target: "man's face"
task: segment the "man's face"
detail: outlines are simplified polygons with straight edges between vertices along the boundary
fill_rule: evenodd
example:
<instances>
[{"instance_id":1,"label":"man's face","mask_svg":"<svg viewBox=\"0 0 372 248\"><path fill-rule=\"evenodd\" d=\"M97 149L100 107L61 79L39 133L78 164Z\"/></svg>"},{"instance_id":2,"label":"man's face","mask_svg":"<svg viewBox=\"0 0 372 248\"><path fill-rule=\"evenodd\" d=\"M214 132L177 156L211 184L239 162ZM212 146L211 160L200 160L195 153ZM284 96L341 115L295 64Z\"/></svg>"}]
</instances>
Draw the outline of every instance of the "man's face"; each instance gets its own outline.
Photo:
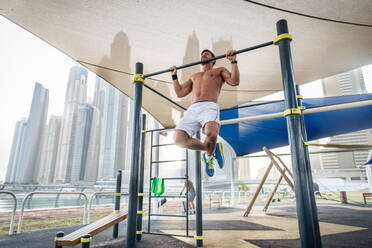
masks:
<instances>
[{"instance_id":1,"label":"man's face","mask_svg":"<svg viewBox=\"0 0 372 248\"><path fill-rule=\"evenodd\" d=\"M213 57L213 55L208 51L204 51L201 55L201 60L205 60ZM212 64L212 67L214 65L215 61L211 61L207 63L203 63L202 65L204 65L210 63Z\"/></svg>"},{"instance_id":2,"label":"man's face","mask_svg":"<svg viewBox=\"0 0 372 248\"><path fill-rule=\"evenodd\" d=\"M206 51L204 51L201 55L201 60L205 60L209 58L212 58L213 56L210 52Z\"/></svg>"}]
</instances>

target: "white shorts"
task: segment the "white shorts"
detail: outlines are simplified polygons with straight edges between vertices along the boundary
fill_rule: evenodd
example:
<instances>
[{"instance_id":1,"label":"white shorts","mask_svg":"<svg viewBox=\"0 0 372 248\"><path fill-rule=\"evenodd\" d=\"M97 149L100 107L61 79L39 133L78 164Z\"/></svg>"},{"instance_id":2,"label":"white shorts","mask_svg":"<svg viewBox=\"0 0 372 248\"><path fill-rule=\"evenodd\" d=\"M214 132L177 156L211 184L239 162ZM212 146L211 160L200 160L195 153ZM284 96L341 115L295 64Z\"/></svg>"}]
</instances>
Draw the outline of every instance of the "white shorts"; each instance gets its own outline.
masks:
<instances>
[{"instance_id":1,"label":"white shorts","mask_svg":"<svg viewBox=\"0 0 372 248\"><path fill-rule=\"evenodd\" d=\"M200 128L204 128L204 127L207 122L215 122L220 124L220 113L218 105L212 101L203 101L197 102L192 104L188 109L188 110L184 112L184 115L178 124L175 129L178 130L182 130L186 132L192 138L196 132L200 130Z\"/></svg>"}]
</instances>

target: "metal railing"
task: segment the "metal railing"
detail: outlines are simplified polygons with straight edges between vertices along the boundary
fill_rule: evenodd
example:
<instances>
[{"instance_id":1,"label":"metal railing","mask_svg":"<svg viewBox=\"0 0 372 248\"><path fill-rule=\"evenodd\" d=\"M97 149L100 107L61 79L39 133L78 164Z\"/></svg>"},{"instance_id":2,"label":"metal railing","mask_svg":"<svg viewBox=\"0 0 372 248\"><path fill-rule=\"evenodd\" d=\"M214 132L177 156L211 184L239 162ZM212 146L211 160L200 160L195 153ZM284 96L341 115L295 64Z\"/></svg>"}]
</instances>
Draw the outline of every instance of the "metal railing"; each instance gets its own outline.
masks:
<instances>
[{"instance_id":1,"label":"metal railing","mask_svg":"<svg viewBox=\"0 0 372 248\"><path fill-rule=\"evenodd\" d=\"M13 192L7 191L0 191L0 194L8 194L12 196L14 200L14 206L12 212L11 218L9 231L9 235L12 235L14 233L13 229L15 218L16 209L17 205L17 201L16 196Z\"/></svg>"},{"instance_id":2,"label":"metal railing","mask_svg":"<svg viewBox=\"0 0 372 248\"><path fill-rule=\"evenodd\" d=\"M71 194L80 195L84 196L85 200L85 204L83 218L83 224L86 224L86 217L88 202L88 198L86 194L81 192L39 192L35 191L37 192L32 192L26 195L24 199L23 200L20 214L19 218L18 225L17 233L20 234L22 225L24 209L27 199L33 195L38 194L43 194L47 195L54 194L60 195L58 194Z\"/></svg>"},{"instance_id":3,"label":"metal railing","mask_svg":"<svg viewBox=\"0 0 372 248\"><path fill-rule=\"evenodd\" d=\"M94 192L90 197L88 201L88 205L87 218L87 224L90 224L91 208L93 200L97 195L110 195L114 196L114 191L110 192ZM121 196L128 196L128 193L121 193Z\"/></svg>"}]
</instances>

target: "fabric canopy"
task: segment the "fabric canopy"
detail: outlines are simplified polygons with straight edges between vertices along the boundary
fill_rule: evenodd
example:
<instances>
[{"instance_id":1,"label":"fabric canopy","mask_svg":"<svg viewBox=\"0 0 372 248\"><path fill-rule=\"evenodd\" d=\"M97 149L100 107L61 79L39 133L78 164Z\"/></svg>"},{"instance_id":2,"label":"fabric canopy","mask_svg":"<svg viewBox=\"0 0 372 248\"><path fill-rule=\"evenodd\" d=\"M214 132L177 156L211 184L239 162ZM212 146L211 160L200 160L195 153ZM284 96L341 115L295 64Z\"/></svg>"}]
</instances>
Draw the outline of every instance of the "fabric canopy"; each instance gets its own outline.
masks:
<instances>
[{"instance_id":1,"label":"fabric canopy","mask_svg":"<svg viewBox=\"0 0 372 248\"><path fill-rule=\"evenodd\" d=\"M132 76L134 72L134 66L137 61L144 63L145 74L169 68L172 65L179 65L200 60L200 50L206 48L213 49L216 55L224 54L228 49L241 49L271 41L276 37L276 22L281 19L287 19L292 40L291 45L296 83L299 85L372 63L372 2L368 0L356 0L352 1L336 0L293 1L289 0L264 0L250 1L234 0L200 1L196 0L182 1L161 0L145 1L127 1L25 0L0 0L0 14L34 34L93 71L130 97L133 96ZM238 54L238 58L242 84L238 87L224 86L219 101L221 109L238 105L281 90L282 86L278 49L275 45L243 54ZM150 113L165 127L175 126L184 110L144 88L143 106ZM191 104L190 97L178 99L173 90L169 73L145 81L148 86L155 89L186 108ZM200 70L199 65L179 72L179 78L186 80L191 74ZM217 61L216 66L230 67L226 60Z\"/></svg>"},{"instance_id":2,"label":"fabric canopy","mask_svg":"<svg viewBox=\"0 0 372 248\"><path fill-rule=\"evenodd\" d=\"M286 121L284 117L279 118L234 124L226 125L221 126L220 135L223 138L232 146L238 156L242 156L251 153L262 151L262 147L265 146L270 149L288 145L288 135ZM309 141L351 132L372 128L372 105L368 106L310 114L304 115L307 135ZM277 101L268 103L262 102L258 102L240 105L239 107L229 110L221 111L221 120L225 120L272 113L282 112L286 109L283 101ZM310 108L337 104L367 100L372 99L372 94L363 94L359 95L333 97L306 99L303 100L303 106Z\"/></svg>"}]
</instances>

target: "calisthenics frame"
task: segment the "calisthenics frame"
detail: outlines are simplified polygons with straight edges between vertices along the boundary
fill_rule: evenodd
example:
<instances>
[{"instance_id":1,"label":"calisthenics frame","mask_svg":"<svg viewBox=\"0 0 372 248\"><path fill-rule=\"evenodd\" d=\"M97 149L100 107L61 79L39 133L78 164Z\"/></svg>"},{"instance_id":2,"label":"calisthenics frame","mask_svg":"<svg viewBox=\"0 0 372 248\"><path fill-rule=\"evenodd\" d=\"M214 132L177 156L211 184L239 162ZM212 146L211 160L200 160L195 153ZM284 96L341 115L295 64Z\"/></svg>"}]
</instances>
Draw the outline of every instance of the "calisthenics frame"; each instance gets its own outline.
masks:
<instances>
[{"instance_id":1,"label":"calisthenics frame","mask_svg":"<svg viewBox=\"0 0 372 248\"><path fill-rule=\"evenodd\" d=\"M319 225L313 191L312 190L312 178L306 154L303 138L303 133L304 125L301 121L302 111L298 106L290 47L291 36L288 32L287 20L280 20L276 23L277 33L277 37L272 41L248 48L236 51L234 54L250 51L275 44L279 46L279 54L282 74L282 78L286 109L285 114L289 137L289 142L291 149L297 212L301 243L302 247L322 247L319 229ZM126 247L135 247L138 188L138 179L140 136L140 115L142 103L142 91L144 83L144 79L157 75L172 71L168 69L144 75L143 72L143 64L138 62L135 67L134 84L134 109L132 118L133 130L132 143L133 147L131 155L131 167L129 187L128 216L126 243ZM196 221L196 239L198 247L203 246L202 219L201 202L201 179L200 166L196 166L196 192L197 198ZM227 57L225 54L208 59L180 66L175 68L181 69L219 59Z\"/></svg>"}]
</instances>

